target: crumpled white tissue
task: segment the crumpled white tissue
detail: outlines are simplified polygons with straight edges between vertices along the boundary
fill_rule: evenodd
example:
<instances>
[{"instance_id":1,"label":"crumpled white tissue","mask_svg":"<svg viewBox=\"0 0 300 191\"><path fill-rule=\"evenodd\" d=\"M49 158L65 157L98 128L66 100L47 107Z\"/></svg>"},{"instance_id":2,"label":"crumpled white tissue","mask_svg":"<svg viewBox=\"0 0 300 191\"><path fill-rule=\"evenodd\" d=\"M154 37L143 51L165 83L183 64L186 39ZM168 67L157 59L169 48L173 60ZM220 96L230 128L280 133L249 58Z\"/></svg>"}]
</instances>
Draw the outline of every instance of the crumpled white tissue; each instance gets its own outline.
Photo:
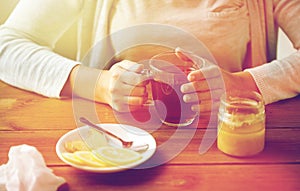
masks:
<instances>
[{"instance_id":1,"label":"crumpled white tissue","mask_svg":"<svg viewBox=\"0 0 300 191\"><path fill-rule=\"evenodd\" d=\"M56 191L60 185L62 185L65 181L62 177L58 177L53 174L51 169L46 166L44 159L42 155L34 146L24 145L15 146L11 147L8 154L9 160L6 164L0 166L0 191L4 188L8 191Z\"/></svg>"}]
</instances>

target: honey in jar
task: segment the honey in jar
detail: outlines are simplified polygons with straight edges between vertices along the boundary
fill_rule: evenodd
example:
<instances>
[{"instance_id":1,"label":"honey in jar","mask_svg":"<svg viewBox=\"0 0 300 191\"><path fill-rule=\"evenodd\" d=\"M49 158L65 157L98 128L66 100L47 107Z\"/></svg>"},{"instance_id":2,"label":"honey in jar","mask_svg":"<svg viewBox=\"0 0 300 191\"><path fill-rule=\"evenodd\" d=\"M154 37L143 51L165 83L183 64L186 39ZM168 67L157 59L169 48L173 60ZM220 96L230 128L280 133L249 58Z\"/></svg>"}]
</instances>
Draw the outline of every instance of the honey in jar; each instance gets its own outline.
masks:
<instances>
[{"instance_id":1,"label":"honey in jar","mask_svg":"<svg viewBox=\"0 0 300 191\"><path fill-rule=\"evenodd\" d=\"M261 95L255 92L228 92L224 94L221 98L220 106L218 116L218 134L217 143L219 150L229 155L241 157L251 156L255 155L259 153L264 149L265 137L265 110Z\"/></svg>"}]
</instances>

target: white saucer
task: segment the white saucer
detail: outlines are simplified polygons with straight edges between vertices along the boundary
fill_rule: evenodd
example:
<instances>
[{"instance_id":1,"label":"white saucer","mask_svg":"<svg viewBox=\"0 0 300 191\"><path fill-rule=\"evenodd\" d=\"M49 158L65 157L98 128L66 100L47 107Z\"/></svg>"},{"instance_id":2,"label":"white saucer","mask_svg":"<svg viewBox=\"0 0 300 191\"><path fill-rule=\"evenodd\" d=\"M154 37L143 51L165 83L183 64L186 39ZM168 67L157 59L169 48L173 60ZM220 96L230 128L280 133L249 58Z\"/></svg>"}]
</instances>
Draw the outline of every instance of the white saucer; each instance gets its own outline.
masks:
<instances>
[{"instance_id":1,"label":"white saucer","mask_svg":"<svg viewBox=\"0 0 300 191\"><path fill-rule=\"evenodd\" d=\"M139 145L148 144L149 147L145 150L140 152L142 157L141 159L133 163L126 165L122 166L102 167L98 167L84 166L73 163L65 159L62 155L62 153L68 152L65 150L64 143L68 141L83 140L82 135L86 134L90 127L84 126L78 128L70 131L62 136L58 141L56 145L56 152L59 158L66 163L78 169L91 172L102 173L108 173L121 171L133 168L143 163L149 159L155 153L156 147L156 142L152 135L145 131L139 128L133 126L122 124L101 124L101 127L107 130L112 129L114 133L122 138L125 137L129 140L133 140L135 145ZM113 129L121 129L121 131L116 131ZM122 134L117 134L118 132L122 132ZM126 135L123 135L125 131Z\"/></svg>"}]
</instances>

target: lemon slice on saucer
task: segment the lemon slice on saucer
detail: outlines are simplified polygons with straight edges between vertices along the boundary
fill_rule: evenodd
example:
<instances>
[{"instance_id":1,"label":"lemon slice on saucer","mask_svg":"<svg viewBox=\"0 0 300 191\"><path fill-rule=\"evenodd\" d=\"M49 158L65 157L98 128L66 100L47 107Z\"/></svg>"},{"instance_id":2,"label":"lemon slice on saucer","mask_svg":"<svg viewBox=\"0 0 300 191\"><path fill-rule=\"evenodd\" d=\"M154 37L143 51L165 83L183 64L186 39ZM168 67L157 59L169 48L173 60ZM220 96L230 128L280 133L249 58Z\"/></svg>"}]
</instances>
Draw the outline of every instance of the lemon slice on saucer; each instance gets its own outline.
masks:
<instances>
[{"instance_id":1,"label":"lemon slice on saucer","mask_svg":"<svg viewBox=\"0 0 300 191\"><path fill-rule=\"evenodd\" d=\"M132 163L142 158L142 155L139 153L129 149L113 147L109 146L104 146L94 151L94 153L98 158L106 163L113 165L124 165Z\"/></svg>"},{"instance_id":2,"label":"lemon slice on saucer","mask_svg":"<svg viewBox=\"0 0 300 191\"><path fill-rule=\"evenodd\" d=\"M74 153L73 153L66 152L62 153L63 158L72 163L79 165L84 165L83 161L82 161L76 157Z\"/></svg>"},{"instance_id":3,"label":"lemon slice on saucer","mask_svg":"<svg viewBox=\"0 0 300 191\"><path fill-rule=\"evenodd\" d=\"M77 151L73 153L67 153L67 152L62 154L63 157L70 162L79 165L81 165L93 167L103 167L110 166L98 158L94 156L94 154L90 151Z\"/></svg>"},{"instance_id":4,"label":"lemon slice on saucer","mask_svg":"<svg viewBox=\"0 0 300 191\"><path fill-rule=\"evenodd\" d=\"M76 151L74 154L76 158L77 158L82 161L85 165L97 167L104 167L109 166L105 162L101 160L97 157L90 151Z\"/></svg>"},{"instance_id":5,"label":"lemon slice on saucer","mask_svg":"<svg viewBox=\"0 0 300 191\"><path fill-rule=\"evenodd\" d=\"M69 152L70 153L72 153L78 151L87 151L89 150L85 143L81 140L75 140L73 141L66 141L64 144L64 146L65 150Z\"/></svg>"}]
</instances>

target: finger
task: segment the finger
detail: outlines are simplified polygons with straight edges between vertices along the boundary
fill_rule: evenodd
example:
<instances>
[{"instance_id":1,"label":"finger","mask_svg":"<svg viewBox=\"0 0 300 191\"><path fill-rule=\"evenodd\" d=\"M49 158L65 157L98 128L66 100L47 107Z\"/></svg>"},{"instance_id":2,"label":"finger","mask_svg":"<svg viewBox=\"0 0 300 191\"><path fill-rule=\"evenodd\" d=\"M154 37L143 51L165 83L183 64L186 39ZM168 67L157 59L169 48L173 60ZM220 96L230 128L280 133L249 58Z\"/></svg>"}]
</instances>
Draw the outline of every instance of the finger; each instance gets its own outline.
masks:
<instances>
[{"instance_id":1,"label":"finger","mask_svg":"<svg viewBox=\"0 0 300 191\"><path fill-rule=\"evenodd\" d=\"M123 61L117 63L112 66L110 70L114 71L117 70L124 69L121 71L130 71L138 73L141 73L144 69L144 65L142 64L138 64L138 63L127 60L123 60Z\"/></svg>"},{"instance_id":2,"label":"finger","mask_svg":"<svg viewBox=\"0 0 300 191\"><path fill-rule=\"evenodd\" d=\"M196 80L196 82L192 82L192 85L196 91L213 91L217 89L225 89L224 87L224 83L222 78L211 78L209 79L208 79L204 81L197 82Z\"/></svg>"},{"instance_id":3,"label":"finger","mask_svg":"<svg viewBox=\"0 0 300 191\"><path fill-rule=\"evenodd\" d=\"M215 65L213 64L209 64L211 65L202 68L198 70L193 71L189 73L188 78L189 81L199 81L212 78L220 77L222 76L221 73L220 69Z\"/></svg>"},{"instance_id":4,"label":"finger","mask_svg":"<svg viewBox=\"0 0 300 191\"><path fill-rule=\"evenodd\" d=\"M200 81L192 82L181 85L180 89L182 93L192 93L198 91L200 92L209 91L209 87L206 81L204 80Z\"/></svg>"},{"instance_id":5,"label":"finger","mask_svg":"<svg viewBox=\"0 0 300 191\"><path fill-rule=\"evenodd\" d=\"M146 87L142 86L136 86L138 87L133 87L129 95L132 96L145 96L147 94L146 89Z\"/></svg>"},{"instance_id":6,"label":"finger","mask_svg":"<svg viewBox=\"0 0 300 191\"><path fill-rule=\"evenodd\" d=\"M112 73L112 77L116 79L120 78L121 74L125 73L127 70L120 66L120 64L117 64L113 66L110 70Z\"/></svg>"},{"instance_id":7,"label":"finger","mask_svg":"<svg viewBox=\"0 0 300 191\"><path fill-rule=\"evenodd\" d=\"M218 89L225 89L224 87L224 83L222 78L210 78L210 79L198 81L194 81L189 83L183 84L181 87L181 92L184 93L191 93L197 91L197 92L212 91Z\"/></svg>"},{"instance_id":8,"label":"finger","mask_svg":"<svg viewBox=\"0 0 300 191\"><path fill-rule=\"evenodd\" d=\"M120 79L123 83L134 86L145 86L148 82L149 81L147 77L137 73L129 71L127 71L122 74L121 73Z\"/></svg>"},{"instance_id":9,"label":"finger","mask_svg":"<svg viewBox=\"0 0 300 191\"><path fill-rule=\"evenodd\" d=\"M206 100L210 100L211 98L210 92L206 91L208 92L197 93L189 94L185 94L183 97L183 101L187 103L200 102L200 100L202 101Z\"/></svg>"},{"instance_id":10,"label":"finger","mask_svg":"<svg viewBox=\"0 0 300 191\"><path fill-rule=\"evenodd\" d=\"M193 62L192 58L190 57L188 52L186 51L185 51L179 47L178 46L175 50L175 53L177 57L184 61L189 62Z\"/></svg>"},{"instance_id":11,"label":"finger","mask_svg":"<svg viewBox=\"0 0 300 191\"><path fill-rule=\"evenodd\" d=\"M143 104L146 100L146 97L144 96L141 97L137 96L130 96L126 97L128 105L139 106Z\"/></svg>"},{"instance_id":12,"label":"finger","mask_svg":"<svg viewBox=\"0 0 300 191\"><path fill-rule=\"evenodd\" d=\"M202 102L206 100L211 100L215 101L219 100L221 96L224 92L224 90L220 89L215 89L217 90L202 92L198 92L189 94L185 94L183 97L184 102L188 103L197 102L200 100Z\"/></svg>"},{"instance_id":13,"label":"finger","mask_svg":"<svg viewBox=\"0 0 300 191\"><path fill-rule=\"evenodd\" d=\"M143 72L141 71L145 68L144 67L142 64L138 64L138 63L127 60L123 60L123 61L119 63L119 66L128 71L130 71L138 73Z\"/></svg>"},{"instance_id":14,"label":"finger","mask_svg":"<svg viewBox=\"0 0 300 191\"><path fill-rule=\"evenodd\" d=\"M139 86L143 86L148 83L147 82L148 78L145 76L141 74L135 72L129 71L119 65L117 66L115 66L112 70L113 74L112 75L113 79L119 83L130 84L128 85Z\"/></svg>"},{"instance_id":15,"label":"finger","mask_svg":"<svg viewBox=\"0 0 300 191\"><path fill-rule=\"evenodd\" d=\"M113 109L119 112L129 112L131 109L140 107L141 106L147 101L147 99L146 97L130 96L123 96L122 98L114 99L111 105Z\"/></svg>"},{"instance_id":16,"label":"finger","mask_svg":"<svg viewBox=\"0 0 300 191\"><path fill-rule=\"evenodd\" d=\"M201 71L202 70L194 70L196 71L191 71L188 75L188 77L187 75L188 80L192 82L193 81L198 81L205 80L205 76L204 75Z\"/></svg>"},{"instance_id":17,"label":"finger","mask_svg":"<svg viewBox=\"0 0 300 191\"><path fill-rule=\"evenodd\" d=\"M183 48L178 47L175 49L175 53L177 57L186 62L191 62L198 65L199 66L203 66L206 62L203 58L198 56L193 53L182 49Z\"/></svg>"},{"instance_id":18,"label":"finger","mask_svg":"<svg viewBox=\"0 0 300 191\"><path fill-rule=\"evenodd\" d=\"M110 93L115 96L131 96L129 95L138 96L142 96L146 95L146 87L142 86L134 86L126 84L118 84L120 85L116 85L111 88Z\"/></svg>"},{"instance_id":19,"label":"finger","mask_svg":"<svg viewBox=\"0 0 300 191\"><path fill-rule=\"evenodd\" d=\"M149 80L149 76L143 74L144 69L144 65L140 64L135 63L137 62L133 62L126 60L123 61L118 63L116 68L115 69L116 73L120 76L117 76L125 83L132 85L136 85L143 86L147 84Z\"/></svg>"},{"instance_id":20,"label":"finger","mask_svg":"<svg viewBox=\"0 0 300 191\"><path fill-rule=\"evenodd\" d=\"M201 113L205 113L214 111L218 111L220 103L219 101L205 101L201 102L201 104L195 105L194 105L191 107L192 111L197 112L201 114Z\"/></svg>"}]
</instances>

